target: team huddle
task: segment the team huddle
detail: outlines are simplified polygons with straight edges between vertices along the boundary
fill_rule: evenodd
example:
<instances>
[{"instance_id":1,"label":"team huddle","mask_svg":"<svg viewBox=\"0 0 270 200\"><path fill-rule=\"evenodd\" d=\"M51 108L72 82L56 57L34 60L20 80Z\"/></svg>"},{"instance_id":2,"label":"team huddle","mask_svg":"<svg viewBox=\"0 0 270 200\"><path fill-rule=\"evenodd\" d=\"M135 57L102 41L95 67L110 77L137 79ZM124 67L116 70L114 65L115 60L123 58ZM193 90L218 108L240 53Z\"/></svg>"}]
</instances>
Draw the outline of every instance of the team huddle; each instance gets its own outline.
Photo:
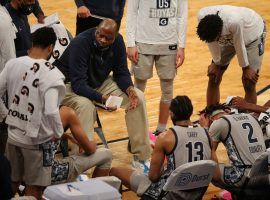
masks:
<instances>
[{"instance_id":1,"label":"team huddle","mask_svg":"<svg viewBox=\"0 0 270 200\"><path fill-rule=\"evenodd\" d=\"M257 192L254 199L267 199L269 189L268 162L261 170L263 174L254 178L250 177L250 171L269 147L270 135L270 119L269 101L263 106L257 105L256 85L263 57L266 33L266 26L262 17L254 11L248 8L225 5L205 7L198 12L197 36L206 43L213 58L208 67L208 86L206 94L206 107L200 112L198 121L192 122L193 107L191 99L185 95L178 95L173 98L173 86L178 68L184 64L185 53L188 7L188 0L128 0L126 20L127 41L118 33L125 6L125 0L108 2L89 0L74 0L77 6L76 37L72 38L61 22L30 32L27 15L34 12L39 22L43 22L45 17L37 0L12 0L5 3L5 7L0 6L0 17L6 19L0 26L0 42L4 41L1 47L0 62L0 97L0 113L1 127L8 126L1 130L1 161L12 174L3 181L11 186L0 198L9 199L15 195L20 184L25 183L25 195L41 199L44 188L50 185L74 181L81 174L95 166L92 177L114 176L120 179L124 185L143 199L160 199L163 194L162 189L168 178L175 169L185 164L203 160L213 160L217 163L211 182L216 186L230 191L233 195L237 189L240 196L247 187ZM96 106L102 106L109 111L116 111L116 106L104 106L111 95L123 98L120 108L125 109L125 119L129 140L129 151L132 155L131 167L112 167L112 153L110 149L98 147L93 140L94 126L96 119ZM156 139L152 149L150 144L148 119L144 94L148 79L152 78L154 65L159 78L161 94L159 106L159 114L157 126L154 132ZM242 81L246 97L231 97L224 104L220 104L220 84L223 76L235 54L243 73ZM208 187L200 187L189 190L168 192L162 199L202 199ZM75 151L61 159L54 156L60 144L64 139L76 144ZM230 164L219 163L217 152L219 142L225 146ZM166 128L169 118L174 125L170 128ZM132 62L129 70L127 58ZM99 9L101 4L107 8ZM65 133L70 128L70 134ZM99 15L104 16L101 20Z\"/></svg>"}]
</instances>

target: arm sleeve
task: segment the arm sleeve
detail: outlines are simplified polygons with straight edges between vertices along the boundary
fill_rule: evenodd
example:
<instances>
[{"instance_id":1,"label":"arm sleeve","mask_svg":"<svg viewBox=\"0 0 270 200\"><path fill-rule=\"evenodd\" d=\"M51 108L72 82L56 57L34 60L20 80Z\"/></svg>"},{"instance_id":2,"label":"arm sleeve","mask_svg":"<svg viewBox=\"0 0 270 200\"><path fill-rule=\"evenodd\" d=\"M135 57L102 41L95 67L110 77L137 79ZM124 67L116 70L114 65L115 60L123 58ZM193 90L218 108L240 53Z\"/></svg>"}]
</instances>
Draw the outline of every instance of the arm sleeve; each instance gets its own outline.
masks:
<instances>
[{"instance_id":1,"label":"arm sleeve","mask_svg":"<svg viewBox=\"0 0 270 200\"><path fill-rule=\"evenodd\" d=\"M126 25L126 29L127 43L127 47L135 47L135 40L137 25L137 21L139 5L139 0L131 0L129 1L128 2L127 10Z\"/></svg>"},{"instance_id":2,"label":"arm sleeve","mask_svg":"<svg viewBox=\"0 0 270 200\"><path fill-rule=\"evenodd\" d=\"M35 2L33 13L37 18L39 14L45 15L44 14L44 13L41 7L40 6L39 1L37 0Z\"/></svg>"},{"instance_id":3,"label":"arm sleeve","mask_svg":"<svg viewBox=\"0 0 270 200\"><path fill-rule=\"evenodd\" d=\"M83 0L75 0L75 3L77 7L78 8L82 6L86 6L85 5Z\"/></svg>"},{"instance_id":4,"label":"arm sleeve","mask_svg":"<svg viewBox=\"0 0 270 200\"><path fill-rule=\"evenodd\" d=\"M45 101L45 103L44 114L46 115L52 130L57 138L61 137L64 131L63 128L61 120L59 111L58 96L58 92L57 88L51 88L47 90L44 97Z\"/></svg>"},{"instance_id":5,"label":"arm sleeve","mask_svg":"<svg viewBox=\"0 0 270 200\"><path fill-rule=\"evenodd\" d=\"M221 118L217 120L212 123L209 129L209 134L212 140L212 141L217 142L219 142L225 139L226 138L228 133L229 127L228 123L223 119Z\"/></svg>"},{"instance_id":6,"label":"arm sleeve","mask_svg":"<svg viewBox=\"0 0 270 200\"><path fill-rule=\"evenodd\" d=\"M243 34L243 26L244 26L242 21L236 21L238 22L233 22L230 27L230 31L232 32L233 36L234 47L235 49L239 64L242 68L249 66L249 63L246 49Z\"/></svg>"},{"instance_id":7,"label":"arm sleeve","mask_svg":"<svg viewBox=\"0 0 270 200\"><path fill-rule=\"evenodd\" d=\"M188 1L186 0L180 0L178 1L179 3L177 15L177 35L178 39L177 44L178 42L178 47L183 48L185 48L186 38L187 27L188 13Z\"/></svg>"},{"instance_id":8,"label":"arm sleeve","mask_svg":"<svg viewBox=\"0 0 270 200\"><path fill-rule=\"evenodd\" d=\"M7 89L7 71L6 66L1 73L0 76L0 96L1 98L4 95ZM2 122L4 118L5 118L8 113L8 110L5 105L2 99L0 98L0 121Z\"/></svg>"},{"instance_id":9,"label":"arm sleeve","mask_svg":"<svg viewBox=\"0 0 270 200\"><path fill-rule=\"evenodd\" d=\"M77 43L70 44L70 55L77 55L75 56L69 56L69 75L73 91L78 95L83 96L91 100L93 100L97 102L102 102L102 94L96 91L88 85L88 67L90 67L88 63L88 59L90 59L90 52L87 50L91 47L86 46L89 44L83 44L79 42L81 41L75 42Z\"/></svg>"},{"instance_id":10,"label":"arm sleeve","mask_svg":"<svg viewBox=\"0 0 270 200\"><path fill-rule=\"evenodd\" d=\"M121 35L119 35L118 42L118 47L116 51L118 54L115 58L115 63L113 69L113 77L119 88L124 92L126 92L126 89L131 86L133 86L130 73L128 69L127 61L126 48L123 39Z\"/></svg>"},{"instance_id":11,"label":"arm sleeve","mask_svg":"<svg viewBox=\"0 0 270 200\"><path fill-rule=\"evenodd\" d=\"M219 65L221 58L221 53L220 48L217 42L210 42L212 43L208 43L208 47L210 52L212 56L213 62L217 65Z\"/></svg>"}]
</instances>

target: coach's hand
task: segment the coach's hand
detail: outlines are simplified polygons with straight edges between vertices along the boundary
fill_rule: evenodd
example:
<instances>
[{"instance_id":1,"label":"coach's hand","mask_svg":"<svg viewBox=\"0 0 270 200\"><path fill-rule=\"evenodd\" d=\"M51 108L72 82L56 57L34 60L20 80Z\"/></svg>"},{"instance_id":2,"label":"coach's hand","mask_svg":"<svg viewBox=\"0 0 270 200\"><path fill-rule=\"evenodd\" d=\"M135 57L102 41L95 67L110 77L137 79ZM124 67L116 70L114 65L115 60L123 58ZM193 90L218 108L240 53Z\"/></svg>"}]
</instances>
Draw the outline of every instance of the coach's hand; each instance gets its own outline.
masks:
<instances>
[{"instance_id":1,"label":"coach's hand","mask_svg":"<svg viewBox=\"0 0 270 200\"><path fill-rule=\"evenodd\" d=\"M109 97L109 95L102 95L102 104L104 104L104 107L106 110L111 112L117 110L117 107L116 106L112 107L109 107L105 106L106 102Z\"/></svg>"},{"instance_id":2,"label":"coach's hand","mask_svg":"<svg viewBox=\"0 0 270 200\"><path fill-rule=\"evenodd\" d=\"M130 86L126 91L126 92L128 95L130 103L129 107L125 110L127 111L135 109L138 106L139 100L138 96L133 86Z\"/></svg>"},{"instance_id":3,"label":"coach's hand","mask_svg":"<svg viewBox=\"0 0 270 200\"><path fill-rule=\"evenodd\" d=\"M78 17L82 18L86 18L91 16L90 10L85 6L81 6L77 9L77 13Z\"/></svg>"},{"instance_id":4,"label":"coach's hand","mask_svg":"<svg viewBox=\"0 0 270 200\"><path fill-rule=\"evenodd\" d=\"M176 59L176 68L180 67L183 63L185 59L185 49L184 48L180 48L177 50Z\"/></svg>"},{"instance_id":5,"label":"coach's hand","mask_svg":"<svg viewBox=\"0 0 270 200\"><path fill-rule=\"evenodd\" d=\"M139 55L137 47L136 46L134 47L128 47L127 50L127 55L130 61L134 63L135 64L137 64L139 59Z\"/></svg>"}]
</instances>

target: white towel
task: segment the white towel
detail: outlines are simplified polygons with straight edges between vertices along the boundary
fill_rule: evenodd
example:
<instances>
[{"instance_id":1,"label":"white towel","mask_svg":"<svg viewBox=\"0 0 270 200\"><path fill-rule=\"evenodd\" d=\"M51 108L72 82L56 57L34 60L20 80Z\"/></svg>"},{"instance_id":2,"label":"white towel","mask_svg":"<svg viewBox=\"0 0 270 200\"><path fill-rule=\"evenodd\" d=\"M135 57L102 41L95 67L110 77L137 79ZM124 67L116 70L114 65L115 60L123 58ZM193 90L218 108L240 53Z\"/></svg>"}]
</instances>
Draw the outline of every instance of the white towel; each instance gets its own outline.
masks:
<instances>
[{"instance_id":1,"label":"white towel","mask_svg":"<svg viewBox=\"0 0 270 200\"><path fill-rule=\"evenodd\" d=\"M55 32L57 37L57 41L56 41L52 56L49 61L49 62L53 63L56 59L60 58L60 57L68 45L69 45L70 41L69 37L66 29L60 20L59 23L51 25Z\"/></svg>"},{"instance_id":2,"label":"white towel","mask_svg":"<svg viewBox=\"0 0 270 200\"><path fill-rule=\"evenodd\" d=\"M63 82L64 78L63 74L55 67L51 65L49 61L43 60L25 59L25 64L29 66L27 70L21 70L21 79L15 81L16 85L20 85L22 87L18 87L11 104L9 107L6 123L24 131L26 136L33 137L37 137L38 135L41 122L41 118L43 113L44 101L44 97L45 93L49 88L54 87L59 88L59 99L63 99L65 92L65 87Z\"/></svg>"}]
</instances>

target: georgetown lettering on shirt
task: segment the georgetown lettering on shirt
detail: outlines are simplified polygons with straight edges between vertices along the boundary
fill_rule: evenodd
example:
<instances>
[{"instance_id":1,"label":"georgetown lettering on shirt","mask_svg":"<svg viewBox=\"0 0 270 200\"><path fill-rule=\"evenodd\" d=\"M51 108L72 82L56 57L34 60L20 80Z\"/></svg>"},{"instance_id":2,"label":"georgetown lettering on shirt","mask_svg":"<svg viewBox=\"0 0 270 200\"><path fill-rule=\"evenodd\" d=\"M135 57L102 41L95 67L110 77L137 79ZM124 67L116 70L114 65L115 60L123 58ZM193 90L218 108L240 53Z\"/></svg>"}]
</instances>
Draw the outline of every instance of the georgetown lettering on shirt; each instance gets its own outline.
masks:
<instances>
[{"instance_id":1,"label":"georgetown lettering on shirt","mask_svg":"<svg viewBox=\"0 0 270 200\"><path fill-rule=\"evenodd\" d=\"M159 20L159 24L160 26L164 26L168 25L168 19L176 16L176 11L177 11L175 7L171 7L171 0L155 0L157 1L156 8L150 8L149 15L150 18L160 18Z\"/></svg>"}]
</instances>

